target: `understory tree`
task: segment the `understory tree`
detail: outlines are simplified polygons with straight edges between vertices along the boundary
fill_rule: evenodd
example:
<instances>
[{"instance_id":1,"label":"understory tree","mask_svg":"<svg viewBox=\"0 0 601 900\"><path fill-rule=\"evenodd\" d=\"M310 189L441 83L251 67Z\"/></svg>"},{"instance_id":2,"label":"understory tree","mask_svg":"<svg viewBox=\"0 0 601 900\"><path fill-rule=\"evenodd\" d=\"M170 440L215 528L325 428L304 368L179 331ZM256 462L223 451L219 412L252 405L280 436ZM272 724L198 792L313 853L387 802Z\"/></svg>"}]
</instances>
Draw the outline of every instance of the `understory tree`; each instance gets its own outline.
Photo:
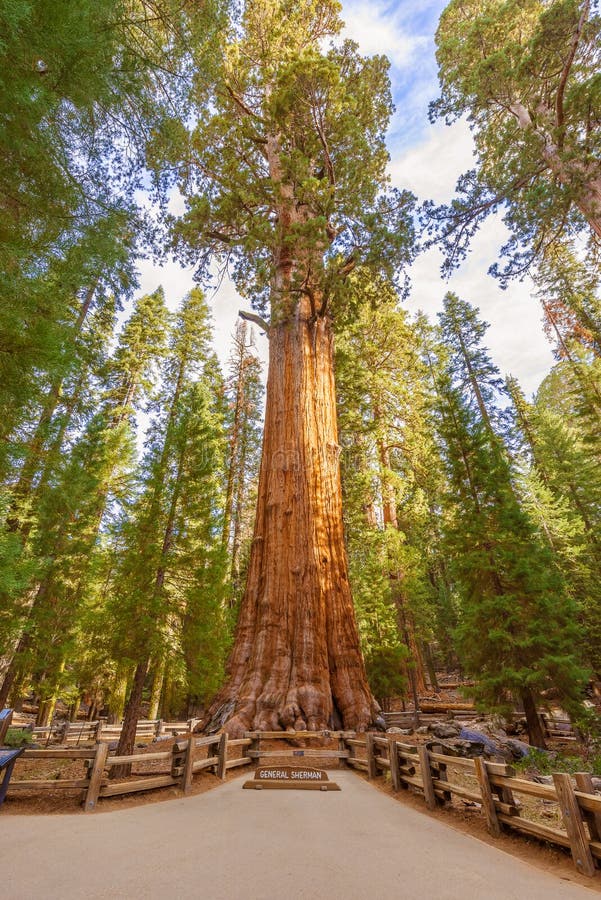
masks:
<instances>
[{"instance_id":1,"label":"understory tree","mask_svg":"<svg viewBox=\"0 0 601 900\"><path fill-rule=\"evenodd\" d=\"M578 611L578 617L582 626L580 654L599 680L601 669L601 592L598 575L601 558L601 541L599 537L601 498L601 479L599 473L601 450L598 418L590 415L590 394L586 388L599 381L598 367L580 358L578 365L579 380L568 361L561 361L542 383L533 402L527 402L514 379L509 381L509 386L514 406L521 455L525 464L523 474L525 503L551 550Z\"/></svg>"},{"instance_id":2,"label":"understory tree","mask_svg":"<svg viewBox=\"0 0 601 900\"><path fill-rule=\"evenodd\" d=\"M440 439L444 448L449 477L449 499L452 509L446 524L446 545L455 579L461 595L460 619L456 637L464 669L475 678L474 696L485 708L508 712L517 699L523 703L531 744L545 747L545 738L536 710L545 689L554 689L570 711L578 710L585 674L578 655L579 631L577 611L551 552L517 494L510 458L502 436L501 411L496 400L501 385L497 371L481 343L486 326L468 304L449 293L440 317L444 347L437 382Z\"/></svg>"},{"instance_id":3,"label":"understory tree","mask_svg":"<svg viewBox=\"0 0 601 900\"><path fill-rule=\"evenodd\" d=\"M225 563L221 552L220 496L217 473L224 465L221 379L209 346L210 332L206 302L198 288L189 293L179 312L171 334L169 351L163 364L160 391L156 397L136 494L126 507L118 538L120 550L117 556L111 601L116 659L127 658L135 669L127 700L118 751L122 755L132 753L147 674L153 660L182 651L177 644L180 632L179 622L185 623L184 653L193 670L198 671L199 642L198 611L199 598L211 600L212 613L205 615L204 627L215 634L211 659L216 676L220 672L219 651L226 635L221 618ZM199 693L196 675L195 693Z\"/></svg>"},{"instance_id":4,"label":"understory tree","mask_svg":"<svg viewBox=\"0 0 601 900\"><path fill-rule=\"evenodd\" d=\"M255 352L253 330L243 318L236 325L229 365L229 371L226 386L229 405L227 475L223 530L223 546L229 551L231 559L231 596L229 604L233 610L238 607L245 579L249 546L252 534L256 504L256 488L260 459L264 388L261 379L261 364Z\"/></svg>"},{"instance_id":5,"label":"understory tree","mask_svg":"<svg viewBox=\"0 0 601 900\"><path fill-rule=\"evenodd\" d=\"M384 673L384 663L395 660L394 654L379 651L396 646L405 648L405 659L399 666L414 695L427 689L428 682L435 684L435 677L429 670L428 642L434 637L447 638L439 629L435 568L437 540L432 510L437 501L440 460L432 435L424 367L420 355L420 333L400 307L398 295L389 283L360 271L349 278L347 297L352 316L338 316L336 357L345 519L351 570L351 579L363 642L380 683Z\"/></svg>"},{"instance_id":6,"label":"understory tree","mask_svg":"<svg viewBox=\"0 0 601 900\"><path fill-rule=\"evenodd\" d=\"M0 702L5 702L11 689L14 695L29 673L45 673L48 695L54 695L70 641L78 610L89 588L94 552L105 512L120 491L126 471L133 463L136 415L152 384L156 358L164 351L166 316L163 293L161 289L139 299L120 336L118 345L111 358L106 359L107 345L112 336L112 319L101 327L101 347L105 355L92 383L78 386L79 397L56 448L46 456L44 469L37 476L29 503L31 509L19 528L28 532L23 556L36 561L34 576L25 590L6 599L4 614L12 609L12 616L7 617L6 628L12 629L8 636L15 642L14 653L0 687ZM59 437L63 429L59 418Z\"/></svg>"},{"instance_id":7,"label":"understory tree","mask_svg":"<svg viewBox=\"0 0 601 900\"><path fill-rule=\"evenodd\" d=\"M331 320L350 271L359 265L390 274L411 256L410 196L385 192L387 157L383 136L392 109L386 61L383 57L362 58L351 41L325 45L340 32L339 5L331 0L249 0L229 30L209 103L204 84L198 84L198 124L191 135L176 127L160 149L180 165L188 211L175 226L175 241L183 259L200 265L201 276L211 258L229 266L240 292L253 299L261 314L268 314L269 368L256 520L246 584L225 682L202 727L225 728L233 735L249 730L324 729L340 722L345 728L365 729L379 714L366 680L350 589L343 531Z\"/></svg>"}]
</instances>

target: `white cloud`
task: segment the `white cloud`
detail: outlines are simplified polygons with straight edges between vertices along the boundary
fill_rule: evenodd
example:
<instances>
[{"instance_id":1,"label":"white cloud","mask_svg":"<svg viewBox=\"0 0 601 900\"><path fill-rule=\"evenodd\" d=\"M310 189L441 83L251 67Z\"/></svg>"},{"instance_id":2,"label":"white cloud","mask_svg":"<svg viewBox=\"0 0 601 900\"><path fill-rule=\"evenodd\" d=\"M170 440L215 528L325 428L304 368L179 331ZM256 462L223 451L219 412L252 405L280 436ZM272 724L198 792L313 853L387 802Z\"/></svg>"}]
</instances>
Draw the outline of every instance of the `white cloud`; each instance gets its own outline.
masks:
<instances>
[{"instance_id":1,"label":"white cloud","mask_svg":"<svg viewBox=\"0 0 601 900\"><path fill-rule=\"evenodd\" d=\"M188 291L194 286L193 275L193 267L183 267L178 263L171 260L159 265L148 259L144 259L139 261L138 268L140 283L140 293L145 294L153 292L161 285L165 292L167 303L171 309L175 309Z\"/></svg>"},{"instance_id":2,"label":"white cloud","mask_svg":"<svg viewBox=\"0 0 601 900\"><path fill-rule=\"evenodd\" d=\"M387 4L380 2L364 2L364 0L354 0L344 3L343 16L345 23L343 37L349 38L357 42L362 53L366 55L385 54L396 68L403 68L410 64L414 58L417 51L428 42L428 37L410 33L404 26L400 10L391 10Z\"/></svg>"},{"instance_id":3,"label":"white cloud","mask_svg":"<svg viewBox=\"0 0 601 900\"><path fill-rule=\"evenodd\" d=\"M391 148L391 161L389 165L389 172L394 186L411 190L421 199L431 199L438 203L448 202L453 195L456 182L460 174L473 165L473 140L466 121L461 120L451 126L439 124L430 127L422 140L397 158L394 153L394 147Z\"/></svg>"},{"instance_id":4,"label":"white cloud","mask_svg":"<svg viewBox=\"0 0 601 900\"><path fill-rule=\"evenodd\" d=\"M510 374L516 376L527 395L534 392L553 364L551 348L542 330L540 305L533 295L533 286L530 279L512 283L507 290L502 290L496 280L486 274L489 265L498 257L499 248L508 233L499 217L495 215L484 225L474 240L471 253L461 268L446 282L439 274L441 258L438 249L432 249L418 257L411 270L413 289L406 306L411 311L423 310L433 322L437 321L436 315L442 308L442 300L447 291L453 291L466 301L479 308L481 318L491 325L484 340L503 376Z\"/></svg>"}]
</instances>

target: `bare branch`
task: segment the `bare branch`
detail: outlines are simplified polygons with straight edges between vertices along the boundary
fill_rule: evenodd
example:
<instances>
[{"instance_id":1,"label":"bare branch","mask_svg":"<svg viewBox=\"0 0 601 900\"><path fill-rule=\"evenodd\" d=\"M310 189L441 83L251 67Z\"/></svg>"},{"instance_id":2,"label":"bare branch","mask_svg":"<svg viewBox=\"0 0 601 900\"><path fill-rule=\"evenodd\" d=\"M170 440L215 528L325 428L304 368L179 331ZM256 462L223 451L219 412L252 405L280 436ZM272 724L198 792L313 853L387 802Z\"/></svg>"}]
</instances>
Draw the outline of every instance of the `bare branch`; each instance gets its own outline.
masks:
<instances>
[{"instance_id":1,"label":"bare branch","mask_svg":"<svg viewBox=\"0 0 601 900\"><path fill-rule=\"evenodd\" d=\"M239 310L239 316L243 319L255 323L269 338L270 327L266 321L258 315L254 313L245 311Z\"/></svg>"}]
</instances>

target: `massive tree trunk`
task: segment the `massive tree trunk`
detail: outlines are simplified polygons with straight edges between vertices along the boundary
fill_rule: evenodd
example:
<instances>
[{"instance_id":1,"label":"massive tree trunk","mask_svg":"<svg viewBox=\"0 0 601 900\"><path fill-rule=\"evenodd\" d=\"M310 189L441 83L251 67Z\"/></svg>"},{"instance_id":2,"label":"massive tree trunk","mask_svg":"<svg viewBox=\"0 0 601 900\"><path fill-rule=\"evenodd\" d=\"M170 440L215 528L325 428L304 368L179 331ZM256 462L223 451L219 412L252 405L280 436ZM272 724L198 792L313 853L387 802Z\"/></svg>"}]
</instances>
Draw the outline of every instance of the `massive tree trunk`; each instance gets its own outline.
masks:
<instances>
[{"instance_id":1,"label":"massive tree trunk","mask_svg":"<svg viewBox=\"0 0 601 900\"><path fill-rule=\"evenodd\" d=\"M319 730L342 724L347 729L366 730L380 712L367 684L350 589L343 530L331 328L328 316L315 314L315 306L304 295L293 313L270 327L270 355L263 450L259 481L257 513L247 581L226 681L200 727L224 728L233 736L248 730Z\"/></svg>"}]
</instances>

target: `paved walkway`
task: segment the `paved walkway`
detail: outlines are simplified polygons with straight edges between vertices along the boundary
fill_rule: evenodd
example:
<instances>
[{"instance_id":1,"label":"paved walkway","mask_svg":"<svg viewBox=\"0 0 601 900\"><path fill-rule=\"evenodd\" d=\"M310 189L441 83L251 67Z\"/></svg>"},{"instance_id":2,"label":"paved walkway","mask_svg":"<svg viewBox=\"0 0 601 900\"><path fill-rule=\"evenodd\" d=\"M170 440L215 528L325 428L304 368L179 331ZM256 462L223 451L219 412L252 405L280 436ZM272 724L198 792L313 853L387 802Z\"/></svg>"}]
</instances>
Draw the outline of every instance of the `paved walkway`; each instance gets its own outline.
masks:
<instances>
[{"instance_id":1,"label":"paved walkway","mask_svg":"<svg viewBox=\"0 0 601 900\"><path fill-rule=\"evenodd\" d=\"M0 895L8 900L105 900L119 898L134 900L276 900L448 900L594 900L599 894L544 872L391 799L348 771L331 773L341 786L341 792L285 791L243 791L241 777L204 795L88 816L0 817Z\"/></svg>"}]
</instances>

